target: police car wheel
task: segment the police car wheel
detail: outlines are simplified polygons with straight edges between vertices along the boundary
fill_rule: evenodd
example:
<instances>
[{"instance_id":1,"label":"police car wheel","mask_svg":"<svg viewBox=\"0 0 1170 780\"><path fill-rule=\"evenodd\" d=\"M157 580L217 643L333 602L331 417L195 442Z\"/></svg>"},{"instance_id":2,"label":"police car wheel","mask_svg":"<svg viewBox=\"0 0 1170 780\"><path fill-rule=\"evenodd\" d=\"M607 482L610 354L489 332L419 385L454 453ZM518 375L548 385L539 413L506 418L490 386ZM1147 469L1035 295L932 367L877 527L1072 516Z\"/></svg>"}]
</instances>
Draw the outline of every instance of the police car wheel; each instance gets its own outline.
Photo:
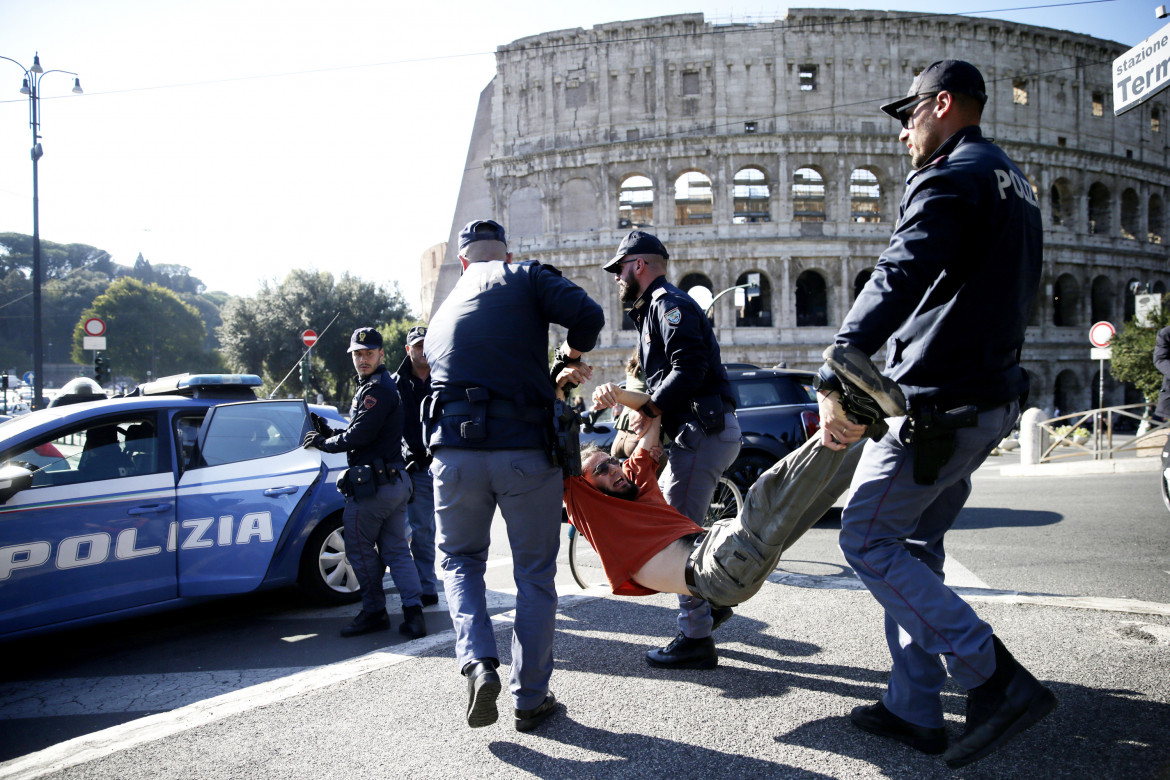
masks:
<instances>
[{"instance_id":1,"label":"police car wheel","mask_svg":"<svg viewBox=\"0 0 1170 780\"><path fill-rule=\"evenodd\" d=\"M346 604L356 602L360 597L356 575L346 559L341 514L336 513L321 521L311 534L303 552L300 570L299 583L312 598L327 604Z\"/></svg>"},{"instance_id":2,"label":"police car wheel","mask_svg":"<svg viewBox=\"0 0 1170 780\"><path fill-rule=\"evenodd\" d=\"M780 459L758 452L741 453L726 472L724 476L731 480L744 496L762 473L773 466Z\"/></svg>"}]
</instances>

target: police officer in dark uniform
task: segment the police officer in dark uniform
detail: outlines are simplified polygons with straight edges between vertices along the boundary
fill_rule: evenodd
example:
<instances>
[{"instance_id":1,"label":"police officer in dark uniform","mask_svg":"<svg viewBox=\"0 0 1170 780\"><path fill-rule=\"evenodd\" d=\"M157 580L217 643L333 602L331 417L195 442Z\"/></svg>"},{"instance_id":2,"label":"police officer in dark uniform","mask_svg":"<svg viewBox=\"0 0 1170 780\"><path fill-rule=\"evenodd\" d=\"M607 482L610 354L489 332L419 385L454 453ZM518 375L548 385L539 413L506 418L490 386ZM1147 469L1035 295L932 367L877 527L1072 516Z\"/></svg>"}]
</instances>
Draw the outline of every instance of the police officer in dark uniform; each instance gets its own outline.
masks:
<instances>
[{"instance_id":1,"label":"police officer in dark uniform","mask_svg":"<svg viewBox=\"0 0 1170 780\"><path fill-rule=\"evenodd\" d=\"M1015 424L1029 381L1018 360L1042 271L1042 224L1036 199L1028 179L1003 151L983 137L978 124L987 98L983 76L969 62L945 60L933 63L915 78L907 96L881 108L903 124L898 140L909 148L912 166L893 236L827 352L819 389L824 444L836 448L858 439L862 428L842 415L840 388L847 402L859 389L890 413L889 400L904 392L910 415L892 417L886 436L866 443L843 511L840 544L847 561L885 611L885 633L893 664L886 694L877 703L854 708L850 719L861 729L903 742L925 753L944 753L948 766L958 768L987 755L1054 708L1055 696L1020 664L967 603L943 583L944 538L971 492L971 475ZM966 730L949 748L940 693L949 672L967 691ZM868 359L885 344L887 351L885 377Z\"/></svg>"},{"instance_id":2,"label":"police officer in dark uniform","mask_svg":"<svg viewBox=\"0 0 1170 780\"><path fill-rule=\"evenodd\" d=\"M667 250L655 235L636 229L623 239L614 257L603 266L606 271L616 274L622 303L632 306L629 315L639 330L639 358L651 400L639 410L631 410L631 426L640 433L652 417L662 416L662 431L674 441L660 482L666 501L700 525L722 472L729 468L740 451L740 428L735 415L735 400L709 320L694 299L666 280ZM711 630L732 615L730 608L723 607L713 616L709 603L694 596L679 596L678 636L666 647L647 652L647 663L657 667L710 669L718 664Z\"/></svg>"},{"instance_id":3,"label":"police officer in dark uniform","mask_svg":"<svg viewBox=\"0 0 1170 780\"><path fill-rule=\"evenodd\" d=\"M383 365L382 335L372 327L354 330L349 348L357 374L358 387L351 406L349 426L343 431L332 431L319 416L314 419L316 429L307 434L304 445L328 452L346 452L349 466L338 486L346 497L343 519L346 556L357 577L362 597L362 609L352 622L340 631L342 636L353 636L391 628L381 580L388 565L403 603L403 623L398 630L411 638L426 636L419 579L406 542L406 504L410 497L411 483L405 478L402 451L403 408L392 376Z\"/></svg>"},{"instance_id":4,"label":"police officer in dark uniform","mask_svg":"<svg viewBox=\"0 0 1170 780\"><path fill-rule=\"evenodd\" d=\"M432 395L422 410L427 442L433 454L437 534L447 601L456 633L456 657L468 686L467 723L476 728L497 721L496 699L500 691L499 656L487 606L484 579L493 515L498 507L506 523L517 589L510 678L516 730L529 731L555 711L556 700L549 688L557 595L554 582L561 530L562 469L551 460L554 390L547 359L550 322L568 328L562 354L573 359L592 349L605 321L601 307L554 268L536 263L512 263L503 228L492 220L473 220L459 234L459 256L465 272L431 320L424 349L431 369Z\"/></svg>"},{"instance_id":5,"label":"police officer in dark uniform","mask_svg":"<svg viewBox=\"0 0 1170 780\"><path fill-rule=\"evenodd\" d=\"M438 600L435 567L435 532L433 479L429 470L431 457L424 443L420 412L421 403L431 392L430 369L425 356L426 327L416 326L409 329L405 343L406 355L394 375L404 411L402 453L413 488L412 496L407 506L407 516L410 535L410 550L417 569L422 590L421 600L424 607L436 604Z\"/></svg>"}]
</instances>

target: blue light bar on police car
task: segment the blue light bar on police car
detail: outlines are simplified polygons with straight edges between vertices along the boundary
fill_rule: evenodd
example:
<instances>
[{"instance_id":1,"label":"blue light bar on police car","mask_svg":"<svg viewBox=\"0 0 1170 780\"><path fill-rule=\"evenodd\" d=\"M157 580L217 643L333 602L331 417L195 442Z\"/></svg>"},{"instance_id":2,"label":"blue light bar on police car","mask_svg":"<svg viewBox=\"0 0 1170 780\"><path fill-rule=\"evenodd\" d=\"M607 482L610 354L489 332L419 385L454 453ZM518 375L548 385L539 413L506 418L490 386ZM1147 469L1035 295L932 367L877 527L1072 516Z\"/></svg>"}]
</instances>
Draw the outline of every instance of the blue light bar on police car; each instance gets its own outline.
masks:
<instances>
[{"instance_id":1,"label":"blue light bar on police car","mask_svg":"<svg viewBox=\"0 0 1170 780\"><path fill-rule=\"evenodd\" d=\"M255 388L263 385L260 376L249 374L182 374L160 378L141 385L141 394L146 395L181 394L203 388L211 388L231 386L245 388Z\"/></svg>"}]
</instances>

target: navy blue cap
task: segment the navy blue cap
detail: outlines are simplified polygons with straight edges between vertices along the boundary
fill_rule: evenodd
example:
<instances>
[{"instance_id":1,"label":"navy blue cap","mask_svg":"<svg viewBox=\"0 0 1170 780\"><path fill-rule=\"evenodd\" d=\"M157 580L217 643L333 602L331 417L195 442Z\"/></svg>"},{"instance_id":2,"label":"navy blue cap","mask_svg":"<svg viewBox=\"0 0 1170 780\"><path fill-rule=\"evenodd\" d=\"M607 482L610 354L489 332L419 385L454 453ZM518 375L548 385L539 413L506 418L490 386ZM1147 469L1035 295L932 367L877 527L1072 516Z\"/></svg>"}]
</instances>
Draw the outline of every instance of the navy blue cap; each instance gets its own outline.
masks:
<instances>
[{"instance_id":1,"label":"navy blue cap","mask_svg":"<svg viewBox=\"0 0 1170 780\"><path fill-rule=\"evenodd\" d=\"M486 240L498 241L506 245L506 240L504 228L493 220L473 220L462 229L459 235L459 250L461 251L467 246L475 241Z\"/></svg>"},{"instance_id":2,"label":"navy blue cap","mask_svg":"<svg viewBox=\"0 0 1170 780\"><path fill-rule=\"evenodd\" d=\"M406 339L406 344L409 346L424 340L427 332L427 328L423 326L416 326L409 329Z\"/></svg>"},{"instance_id":3,"label":"navy blue cap","mask_svg":"<svg viewBox=\"0 0 1170 780\"><path fill-rule=\"evenodd\" d=\"M628 255L637 255L644 254L661 256L665 259L670 259L666 248L656 236L641 230L633 230L623 239L614 257L603 265L603 270L610 272L617 272L620 266L620 261Z\"/></svg>"},{"instance_id":4,"label":"navy blue cap","mask_svg":"<svg viewBox=\"0 0 1170 780\"><path fill-rule=\"evenodd\" d=\"M348 352L365 349L379 349L383 347L383 339L381 333L376 329L371 327L357 328L351 336L351 340Z\"/></svg>"},{"instance_id":5,"label":"navy blue cap","mask_svg":"<svg viewBox=\"0 0 1170 780\"><path fill-rule=\"evenodd\" d=\"M970 63L959 60L941 60L931 64L915 78L905 97L881 106L881 110L896 119L900 119L899 114L900 109L916 100L920 96L944 91L969 95L977 99L982 107L987 101L985 82L979 70Z\"/></svg>"}]
</instances>

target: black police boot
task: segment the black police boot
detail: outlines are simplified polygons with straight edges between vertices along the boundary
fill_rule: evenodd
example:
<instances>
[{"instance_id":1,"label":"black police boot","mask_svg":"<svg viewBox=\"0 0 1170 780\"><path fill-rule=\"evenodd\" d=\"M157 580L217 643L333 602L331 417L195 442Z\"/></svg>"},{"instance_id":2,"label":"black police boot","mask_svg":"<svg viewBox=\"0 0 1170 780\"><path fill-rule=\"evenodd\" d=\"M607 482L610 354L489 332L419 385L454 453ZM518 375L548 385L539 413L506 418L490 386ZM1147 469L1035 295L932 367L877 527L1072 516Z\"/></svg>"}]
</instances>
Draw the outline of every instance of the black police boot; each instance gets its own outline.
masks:
<instances>
[{"instance_id":1,"label":"black police boot","mask_svg":"<svg viewBox=\"0 0 1170 780\"><path fill-rule=\"evenodd\" d=\"M531 731L555 712L557 703L555 695L548 691L544 700L535 708L526 710L514 709L514 724L517 731L524 732Z\"/></svg>"},{"instance_id":2,"label":"black police boot","mask_svg":"<svg viewBox=\"0 0 1170 780\"><path fill-rule=\"evenodd\" d=\"M421 602L423 607L436 605L439 600L438 594L429 594L425 593L421 595Z\"/></svg>"},{"instance_id":3,"label":"black police boot","mask_svg":"<svg viewBox=\"0 0 1170 780\"><path fill-rule=\"evenodd\" d=\"M945 728L928 728L913 724L890 712L880 700L874 704L855 707L850 714L850 721L859 728L872 734L897 740L924 753L931 754L942 753L947 747L947 734Z\"/></svg>"},{"instance_id":4,"label":"black police boot","mask_svg":"<svg viewBox=\"0 0 1170 780\"><path fill-rule=\"evenodd\" d=\"M387 611L368 612L363 609L351 623L340 630L340 636L345 637L356 636L373 632L387 630L392 626Z\"/></svg>"},{"instance_id":5,"label":"black police boot","mask_svg":"<svg viewBox=\"0 0 1170 780\"><path fill-rule=\"evenodd\" d=\"M904 416L907 411L904 393L894 381L884 376L866 355L859 349L849 345L833 344L824 351L823 357L843 387L843 405L854 421L866 425L890 417Z\"/></svg>"},{"instance_id":6,"label":"black police boot","mask_svg":"<svg viewBox=\"0 0 1170 780\"><path fill-rule=\"evenodd\" d=\"M425 622L421 605L403 607L403 622L399 627L399 632L413 639L425 637L427 633Z\"/></svg>"},{"instance_id":7,"label":"black police boot","mask_svg":"<svg viewBox=\"0 0 1170 780\"><path fill-rule=\"evenodd\" d=\"M717 666L718 660L713 639L709 636L702 638L689 638L680 632L673 641L665 647L648 651L645 656L648 664L653 667L679 669L712 669Z\"/></svg>"},{"instance_id":8,"label":"black police boot","mask_svg":"<svg viewBox=\"0 0 1170 780\"><path fill-rule=\"evenodd\" d=\"M475 728L487 726L496 722L498 718L496 702L501 690L501 682L497 672L495 659L475 659L464 668L463 673L467 678L468 694L467 722L470 727Z\"/></svg>"},{"instance_id":9,"label":"black police boot","mask_svg":"<svg viewBox=\"0 0 1170 780\"><path fill-rule=\"evenodd\" d=\"M946 752L944 758L949 768L956 769L980 759L1000 748L1015 736L1036 723L1056 707L1057 701L1054 694L1042 684L1015 659L994 634L992 638L996 657L996 667L991 677L983 684L967 691L965 731Z\"/></svg>"}]
</instances>

